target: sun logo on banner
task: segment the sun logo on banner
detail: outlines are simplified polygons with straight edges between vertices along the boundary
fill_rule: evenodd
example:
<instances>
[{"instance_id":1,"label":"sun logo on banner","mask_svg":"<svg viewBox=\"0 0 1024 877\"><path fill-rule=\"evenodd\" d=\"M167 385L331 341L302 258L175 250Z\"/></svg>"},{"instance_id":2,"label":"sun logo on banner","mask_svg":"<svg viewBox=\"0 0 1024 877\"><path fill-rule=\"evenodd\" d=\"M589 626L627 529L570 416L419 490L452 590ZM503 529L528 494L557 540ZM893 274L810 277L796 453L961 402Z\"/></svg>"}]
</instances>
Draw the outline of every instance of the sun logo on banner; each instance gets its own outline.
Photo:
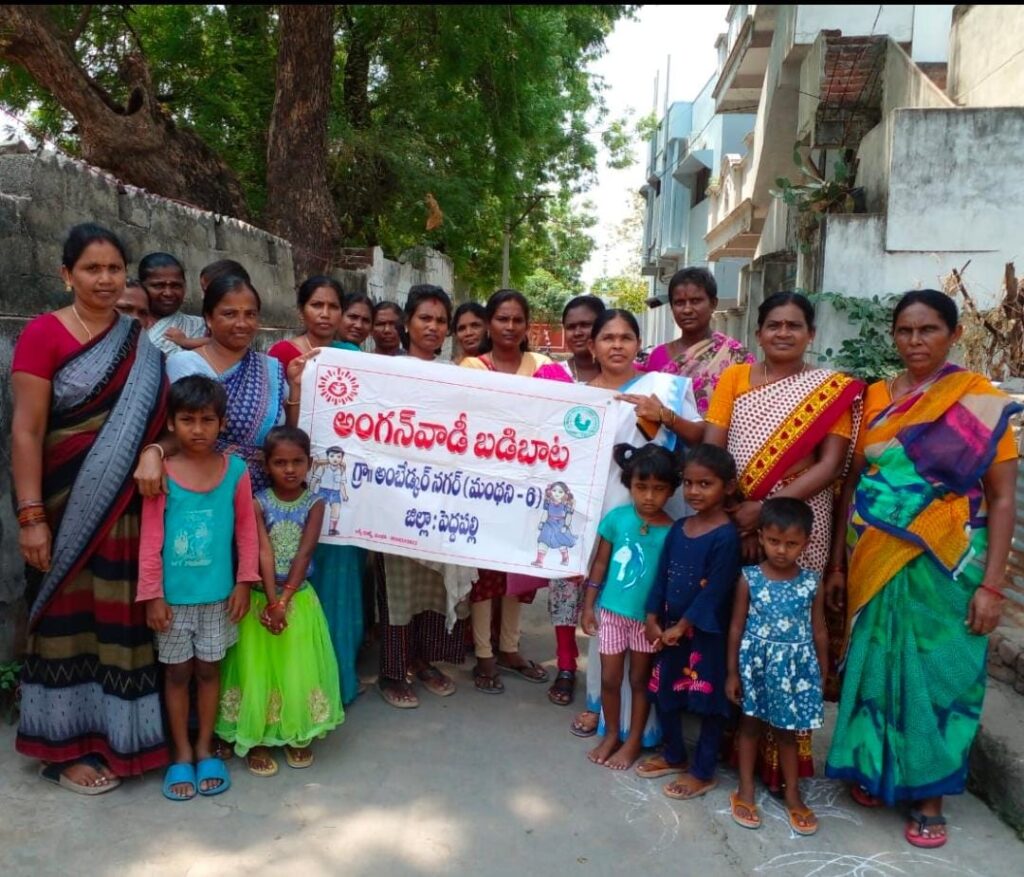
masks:
<instances>
[{"instance_id":1,"label":"sun logo on banner","mask_svg":"<svg viewBox=\"0 0 1024 877\"><path fill-rule=\"evenodd\" d=\"M328 369L317 378L317 389L321 397L333 406L345 405L355 400L359 392L359 383L357 377L346 369L339 367L334 367Z\"/></svg>"}]
</instances>

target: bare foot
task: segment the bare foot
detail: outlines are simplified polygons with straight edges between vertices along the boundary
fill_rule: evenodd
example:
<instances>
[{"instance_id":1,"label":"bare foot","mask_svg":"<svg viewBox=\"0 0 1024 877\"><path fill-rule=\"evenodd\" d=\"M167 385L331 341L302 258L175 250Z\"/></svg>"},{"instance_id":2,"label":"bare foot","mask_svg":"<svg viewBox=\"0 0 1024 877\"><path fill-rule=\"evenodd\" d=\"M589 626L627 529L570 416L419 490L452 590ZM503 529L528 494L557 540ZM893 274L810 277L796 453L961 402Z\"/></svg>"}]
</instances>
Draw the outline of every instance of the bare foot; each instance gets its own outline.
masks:
<instances>
[{"instance_id":1,"label":"bare foot","mask_svg":"<svg viewBox=\"0 0 1024 877\"><path fill-rule=\"evenodd\" d=\"M607 761L622 745L618 737L617 733L608 732L602 739L601 743L587 754L588 759L593 763L601 765L605 765Z\"/></svg>"},{"instance_id":2,"label":"bare foot","mask_svg":"<svg viewBox=\"0 0 1024 877\"><path fill-rule=\"evenodd\" d=\"M605 766L610 769L615 770L626 770L632 767L639 756L642 747L639 741L635 742L627 741L606 761Z\"/></svg>"}]
</instances>

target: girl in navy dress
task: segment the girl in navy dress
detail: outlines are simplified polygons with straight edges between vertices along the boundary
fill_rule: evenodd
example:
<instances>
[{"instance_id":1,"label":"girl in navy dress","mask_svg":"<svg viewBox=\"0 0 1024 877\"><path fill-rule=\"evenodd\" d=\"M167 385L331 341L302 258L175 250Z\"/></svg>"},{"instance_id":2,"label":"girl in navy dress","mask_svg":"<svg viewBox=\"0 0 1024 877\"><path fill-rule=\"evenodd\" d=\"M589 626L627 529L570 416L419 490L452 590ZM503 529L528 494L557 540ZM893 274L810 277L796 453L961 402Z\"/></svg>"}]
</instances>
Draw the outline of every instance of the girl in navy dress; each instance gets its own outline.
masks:
<instances>
[{"instance_id":1,"label":"girl in navy dress","mask_svg":"<svg viewBox=\"0 0 1024 877\"><path fill-rule=\"evenodd\" d=\"M725 693L727 636L735 586L739 571L740 540L738 531L725 511L726 498L736 491L736 465L731 455L721 448L703 443L688 454L683 471L683 495L694 514L675 523L668 534L655 584L647 601L646 632L658 652L648 689L662 728L665 744L663 752L637 764L636 773L645 779L682 774L664 787L664 793L671 798L688 799L702 796L716 786L715 775L717 756L730 705ZM688 763L681 718L685 711L703 716L699 739Z\"/></svg>"}]
</instances>

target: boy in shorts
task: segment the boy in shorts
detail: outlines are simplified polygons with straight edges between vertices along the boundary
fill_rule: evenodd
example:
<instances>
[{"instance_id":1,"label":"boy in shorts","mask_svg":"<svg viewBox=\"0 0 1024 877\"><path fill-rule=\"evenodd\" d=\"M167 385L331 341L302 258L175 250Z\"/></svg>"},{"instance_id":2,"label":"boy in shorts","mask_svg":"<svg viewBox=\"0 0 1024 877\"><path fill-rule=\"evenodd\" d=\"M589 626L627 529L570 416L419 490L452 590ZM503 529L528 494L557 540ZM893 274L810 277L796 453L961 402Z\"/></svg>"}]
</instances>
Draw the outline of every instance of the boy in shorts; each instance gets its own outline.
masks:
<instances>
[{"instance_id":1,"label":"boy in shorts","mask_svg":"<svg viewBox=\"0 0 1024 877\"><path fill-rule=\"evenodd\" d=\"M168 427L179 443L179 452L164 461L168 492L143 501L137 600L146 603L147 625L156 632L158 659L165 666L164 697L175 758L165 774L163 794L172 801L225 792L231 784L224 762L212 755L213 732L220 696L220 662L238 637L237 624L248 610L251 585L260 582L258 536L250 480L244 460L216 451L215 443L224 423L227 399L223 385L209 378L193 374L174 383L169 390ZM190 681L196 678L199 733L194 748L189 738ZM237 574L234 570L232 548L237 548Z\"/></svg>"}]
</instances>

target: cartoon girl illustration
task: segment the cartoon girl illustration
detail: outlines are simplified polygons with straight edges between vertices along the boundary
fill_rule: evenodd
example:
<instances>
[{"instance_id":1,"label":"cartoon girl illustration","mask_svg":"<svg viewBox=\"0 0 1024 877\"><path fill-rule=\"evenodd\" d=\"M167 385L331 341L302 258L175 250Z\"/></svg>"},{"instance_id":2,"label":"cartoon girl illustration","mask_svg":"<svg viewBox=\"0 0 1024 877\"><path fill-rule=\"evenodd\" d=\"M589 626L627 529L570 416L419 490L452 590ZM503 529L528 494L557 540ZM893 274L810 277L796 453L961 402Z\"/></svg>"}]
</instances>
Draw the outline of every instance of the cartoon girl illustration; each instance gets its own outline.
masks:
<instances>
[{"instance_id":1,"label":"cartoon girl illustration","mask_svg":"<svg viewBox=\"0 0 1024 877\"><path fill-rule=\"evenodd\" d=\"M346 485L346 465L344 461L344 450L338 446L332 446L326 449L326 459L321 458L314 460L309 482L309 490L323 498L329 509L329 525L327 535L338 535L337 527L341 509L341 501L348 501Z\"/></svg>"},{"instance_id":2,"label":"cartoon girl illustration","mask_svg":"<svg viewBox=\"0 0 1024 877\"><path fill-rule=\"evenodd\" d=\"M570 530L571 521L574 510L574 498L567 484L560 481L550 484L546 489L539 528L537 556L532 565L538 567L543 566L546 553L551 548L559 548L561 555L562 566L568 565L569 559L568 549L575 545L577 538Z\"/></svg>"}]
</instances>

